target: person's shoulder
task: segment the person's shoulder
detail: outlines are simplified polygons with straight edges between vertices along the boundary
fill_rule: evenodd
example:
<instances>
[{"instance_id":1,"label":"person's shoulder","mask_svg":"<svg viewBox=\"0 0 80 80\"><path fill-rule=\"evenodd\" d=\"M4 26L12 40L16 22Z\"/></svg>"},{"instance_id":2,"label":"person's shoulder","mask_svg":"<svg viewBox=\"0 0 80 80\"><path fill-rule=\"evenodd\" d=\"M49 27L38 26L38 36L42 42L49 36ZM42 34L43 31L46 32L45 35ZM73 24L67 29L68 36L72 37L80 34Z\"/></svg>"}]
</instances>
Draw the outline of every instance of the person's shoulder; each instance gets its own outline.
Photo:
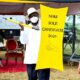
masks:
<instances>
[{"instance_id":1,"label":"person's shoulder","mask_svg":"<svg viewBox=\"0 0 80 80\"><path fill-rule=\"evenodd\" d=\"M27 27L26 28L25 26L23 31L21 31L21 34L25 35L28 34L29 31Z\"/></svg>"},{"instance_id":2,"label":"person's shoulder","mask_svg":"<svg viewBox=\"0 0 80 80\"><path fill-rule=\"evenodd\" d=\"M24 30L25 32L29 30L29 28L28 27L24 27Z\"/></svg>"}]
</instances>

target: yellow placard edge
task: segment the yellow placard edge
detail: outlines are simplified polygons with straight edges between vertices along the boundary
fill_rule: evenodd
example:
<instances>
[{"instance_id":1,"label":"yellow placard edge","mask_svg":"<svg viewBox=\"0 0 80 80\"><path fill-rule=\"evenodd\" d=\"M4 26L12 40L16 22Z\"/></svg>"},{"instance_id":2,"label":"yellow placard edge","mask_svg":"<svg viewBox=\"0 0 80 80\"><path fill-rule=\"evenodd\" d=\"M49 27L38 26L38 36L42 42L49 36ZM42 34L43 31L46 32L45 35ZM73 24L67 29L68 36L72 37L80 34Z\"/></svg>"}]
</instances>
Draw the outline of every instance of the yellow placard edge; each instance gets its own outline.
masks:
<instances>
[{"instance_id":1,"label":"yellow placard edge","mask_svg":"<svg viewBox=\"0 0 80 80\"><path fill-rule=\"evenodd\" d=\"M6 0L8 1L0 1L1 2L13 3L39 3L37 4L46 3L51 3L53 2L48 2L36 1L10 1Z\"/></svg>"}]
</instances>

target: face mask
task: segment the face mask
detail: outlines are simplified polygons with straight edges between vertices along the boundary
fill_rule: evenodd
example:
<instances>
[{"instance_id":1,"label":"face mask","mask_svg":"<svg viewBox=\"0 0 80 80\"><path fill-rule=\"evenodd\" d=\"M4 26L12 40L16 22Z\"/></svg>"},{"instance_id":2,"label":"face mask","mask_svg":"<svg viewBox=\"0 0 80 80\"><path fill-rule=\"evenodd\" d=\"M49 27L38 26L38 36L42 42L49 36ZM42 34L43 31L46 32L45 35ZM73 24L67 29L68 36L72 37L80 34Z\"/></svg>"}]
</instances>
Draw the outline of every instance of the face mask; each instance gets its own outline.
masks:
<instances>
[{"instance_id":1,"label":"face mask","mask_svg":"<svg viewBox=\"0 0 80 80\"><path fill-rule=\"evenodd\" d=\"M38 17L33 17L29 19L31 20L30 21L33 23L37 23L38 21Z\"/></svg>"}]
</instances>

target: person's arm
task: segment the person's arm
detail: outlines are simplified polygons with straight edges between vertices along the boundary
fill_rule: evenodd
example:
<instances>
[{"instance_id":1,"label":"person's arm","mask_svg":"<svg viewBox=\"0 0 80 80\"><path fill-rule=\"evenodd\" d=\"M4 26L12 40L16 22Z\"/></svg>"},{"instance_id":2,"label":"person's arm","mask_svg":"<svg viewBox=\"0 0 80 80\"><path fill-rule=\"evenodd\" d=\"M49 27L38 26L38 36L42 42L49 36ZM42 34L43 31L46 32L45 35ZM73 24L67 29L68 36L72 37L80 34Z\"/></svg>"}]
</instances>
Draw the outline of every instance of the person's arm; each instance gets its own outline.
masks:
<instances>
[{"instance_id":1,"label":"person's arm","mask_svg":"<svg viewBox=\"0 0 80 80\"><path fill-rule=\"evenodd\" d=\"M28 43L28 32L26 31L22 31L21 30L20 39L21 44L25 44L24 45Z\"/></svg>"},{"instance_id":2,"label":"person's arm","mask_svg":"<svg viewBox=\"0 0 80 80\"><path fill-rule=\"evenodd\" d=\"M25 30L24 29L24 26L22 26L23 22L20 22L19 25L21 27L21 31Z\"/></svg>"}]
</instances>

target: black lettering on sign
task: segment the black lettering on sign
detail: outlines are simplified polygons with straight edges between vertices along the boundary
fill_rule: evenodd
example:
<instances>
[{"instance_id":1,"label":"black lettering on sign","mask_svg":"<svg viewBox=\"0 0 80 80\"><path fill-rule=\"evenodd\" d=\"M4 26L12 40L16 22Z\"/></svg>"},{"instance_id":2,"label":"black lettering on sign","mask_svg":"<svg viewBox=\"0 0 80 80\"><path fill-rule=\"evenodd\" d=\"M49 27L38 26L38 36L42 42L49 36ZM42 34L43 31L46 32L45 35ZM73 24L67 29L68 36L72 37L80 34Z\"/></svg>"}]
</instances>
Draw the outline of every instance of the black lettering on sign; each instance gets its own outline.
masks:
<instances>
[{"instance_id":1,"label":"black lettering on sign","mask_svg":"<svg viewBox=\"0 0 80 80\"><path fill-rule=\"evenodd\" d=\"M49 22L49 25L57 25L59 23L55 22Z\"/></svg>"},{"instance_id":2,"label":"black lettering on sign","mask_svg":"<svg viewBox=\"0 0 80 80\"><path fill-rule=\"evenodd\" d=\"M58 15L49 15L49 18L58 18Z\"/></svg>"},{"instance_id":3,"label":"black lettering on sign","mask_svg":"<svg viewBox=\"0 0 80 80\"><path fill-rule=\"evenodd\" d=\"M48 36L49 38L53 38L57 37L57 36L53 34L49 34Z\"/></svg>"}]
</instances>

